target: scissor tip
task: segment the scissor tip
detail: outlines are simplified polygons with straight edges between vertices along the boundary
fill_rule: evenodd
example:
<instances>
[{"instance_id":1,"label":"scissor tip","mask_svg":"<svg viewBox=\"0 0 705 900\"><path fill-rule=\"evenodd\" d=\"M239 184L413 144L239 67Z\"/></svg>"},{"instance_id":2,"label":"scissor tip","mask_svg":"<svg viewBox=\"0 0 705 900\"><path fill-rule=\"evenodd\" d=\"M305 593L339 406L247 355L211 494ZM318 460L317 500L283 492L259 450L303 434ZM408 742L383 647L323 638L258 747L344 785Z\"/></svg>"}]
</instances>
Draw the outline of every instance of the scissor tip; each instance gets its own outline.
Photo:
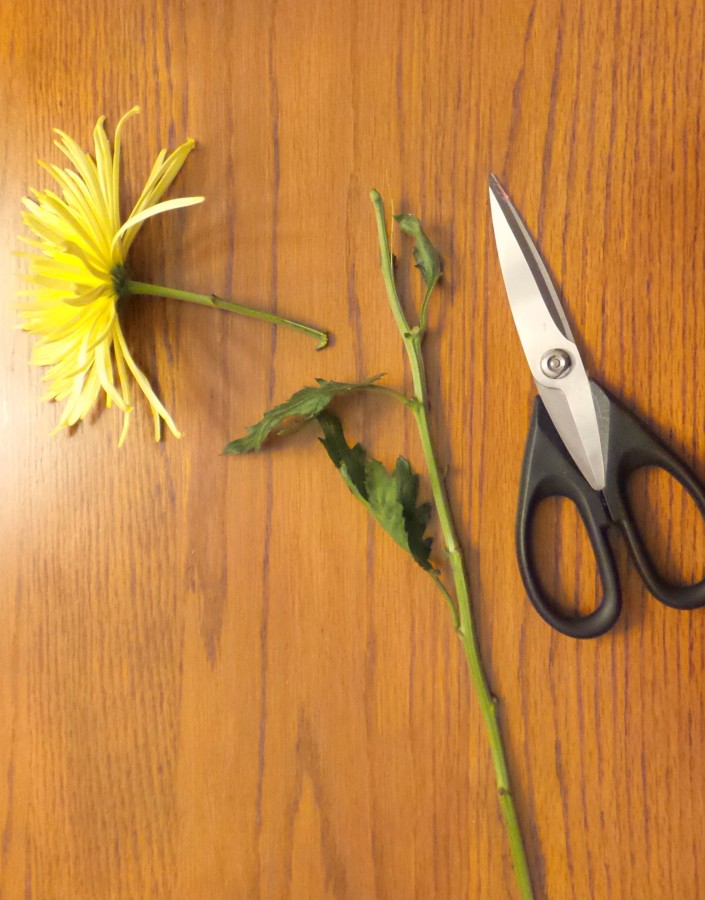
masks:
<instances>
[{"instance_id":1,"label":"scissor tip","mask_svg":"<svg viewBox=\"0 0 705 900\"><path fill-rule=\"evenodd\" d=\"M491 192L495 194L495 196L508 200L508 196L497 177L494 173L490 173L489 178L489 188Z\"/></svg>"}]
</instances>

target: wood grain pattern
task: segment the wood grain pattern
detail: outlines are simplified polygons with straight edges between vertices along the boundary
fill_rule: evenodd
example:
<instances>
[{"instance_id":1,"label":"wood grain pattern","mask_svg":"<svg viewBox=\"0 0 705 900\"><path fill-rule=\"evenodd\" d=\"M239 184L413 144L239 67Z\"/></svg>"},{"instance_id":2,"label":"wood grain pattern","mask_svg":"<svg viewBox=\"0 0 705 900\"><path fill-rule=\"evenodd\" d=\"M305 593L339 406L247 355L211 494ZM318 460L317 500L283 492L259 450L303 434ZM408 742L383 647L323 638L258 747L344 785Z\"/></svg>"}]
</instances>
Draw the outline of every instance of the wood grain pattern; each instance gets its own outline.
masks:
<instances>
[{"instance_id":1,"label":"wood grain pattern","mask_svg":"<svg viewBox=\"0 0 705 900\"><path fill-rule=\"evenodd\" d=\"M155 0L56 4L5 3L0 30L0 262L6 301L0 313L0 546L0 896L3 900L328 898L338 900L501 900L515 895L481 721L443 602L422 575L358 508L308 431L256 458L223 458L219 450L267 408L316 376L351 379L386 371L391 386L408 386L409 376L384 298L369 193L372 186L422 218L445 259L445 278L427 346L439 449L471 572L480 635L501 715L538 898L703 898L705 614L667 611L647 595L618 543L626 609L615 632L593 643L577 643L552 633L528 606L515 564L513 533L516 491L533 389L511 324L488 222L487 174L496 170L536 234L560 284L589 366L705 477L705 116L705 21L696 0L439 2ZM186 436L154 444L144 404L120 452L118 416L104 410L70 435L48 437L59 412L40 402L40 373L27 367L30 339L12 329L21 196L47 182L35 159L57 160L50 129L59 126L87 145L98 114L112 123L134 102L144 109L125 137L125 185L137 192L157 149L192 134L199 144L179 179L180 194L205 194L206 204L147 224L133 250L132 269L141 279L224 295L330 327L334 345L319 355L306 338L242 319L159 299L133 299L124 315L129 344ZM705 530L684 496L664 480L646 475L634 489L635 505L664 564L688 578L703 570ZM589 546L570 508L541 522L546 577L568 603L596 591ZM378 397L352 400L346 411L348 432L390 463L399 451L422 462L411 421ZM418 299L415 273L401 279Z\"/></svg>"}]
</instances>

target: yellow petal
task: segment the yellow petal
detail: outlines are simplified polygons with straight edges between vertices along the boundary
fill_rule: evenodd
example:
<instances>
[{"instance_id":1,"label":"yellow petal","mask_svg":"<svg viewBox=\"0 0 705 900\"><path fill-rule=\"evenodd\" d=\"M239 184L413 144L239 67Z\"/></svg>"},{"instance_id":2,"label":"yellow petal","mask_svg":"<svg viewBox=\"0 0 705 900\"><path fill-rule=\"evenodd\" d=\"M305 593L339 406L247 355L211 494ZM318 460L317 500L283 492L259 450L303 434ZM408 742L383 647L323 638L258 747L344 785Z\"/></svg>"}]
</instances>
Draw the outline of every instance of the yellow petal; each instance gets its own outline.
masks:
<instances>
[{"instance_id":1,"label":"yellow petal","mask_svg":"<svg viewBox=\"0 0 705 900\"><path fill-rule=\"evenodd\" d=\"M116 333L116 342L123 354L127 366L150 404L155 422L155 441L160 439L160 429L159 418L163 419L175 437L180 438L181 434L175 425L171 417L154 392L147 378L141 371L132 358L121 331L118 327Z\"/></svg>"},{"instance_id":2,"label":"yellow petal","mask_svg":"<svg viewBox=\"0 0 705 900\"><path fill-rule=\"evenodd\" d=\"M147 219L165 212L198 204L204 201L205 197L188 197L184 198L178 198L167 201L163 201L128 218L116 234L113 240L114 246L126 232L135 229L134 234L136 234L139 225ZM127 247L123 241L123 248L126 253Z\"/></svg>"},{"instance_id":3,"label":"yellow petal","mask_svg":"<svg viewBox=\"0 0 705 900\"><path fill-rule=\"evenodd\" d=\"M111 211L113 228L115 230L119 229L120 221L120 159L122 130L128 119L140 112L140 106L134 106L120 118L115 130L113 145L112 192L113 207Z\"/></svg>"}]
</instances>

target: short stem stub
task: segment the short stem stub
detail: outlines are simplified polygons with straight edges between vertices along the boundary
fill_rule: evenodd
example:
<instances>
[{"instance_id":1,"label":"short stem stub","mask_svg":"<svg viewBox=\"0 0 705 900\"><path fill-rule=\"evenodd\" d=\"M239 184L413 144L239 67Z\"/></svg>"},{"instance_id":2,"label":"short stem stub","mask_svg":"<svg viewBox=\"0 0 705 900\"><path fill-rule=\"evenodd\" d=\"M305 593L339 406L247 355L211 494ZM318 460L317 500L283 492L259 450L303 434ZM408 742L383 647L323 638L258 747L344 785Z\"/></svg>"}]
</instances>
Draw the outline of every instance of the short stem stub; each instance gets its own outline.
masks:
<instances>
[{"instance_id":1,"label":"short stem stub","mask_svg":"<svg viewBox=\"0 0 705 900\"><path fill-rule=\"evenodd\" d=\"M275 325L285 327L307 334L318 342L317 350L323 349L328 343L328 336L327 332L281 316L222 299L214 294L200 294L159 285L150 284L128 280L125 283L125 293L130 294L155 296L180 300L213 307L263 321Z\"/></svg>"}]
</instances>

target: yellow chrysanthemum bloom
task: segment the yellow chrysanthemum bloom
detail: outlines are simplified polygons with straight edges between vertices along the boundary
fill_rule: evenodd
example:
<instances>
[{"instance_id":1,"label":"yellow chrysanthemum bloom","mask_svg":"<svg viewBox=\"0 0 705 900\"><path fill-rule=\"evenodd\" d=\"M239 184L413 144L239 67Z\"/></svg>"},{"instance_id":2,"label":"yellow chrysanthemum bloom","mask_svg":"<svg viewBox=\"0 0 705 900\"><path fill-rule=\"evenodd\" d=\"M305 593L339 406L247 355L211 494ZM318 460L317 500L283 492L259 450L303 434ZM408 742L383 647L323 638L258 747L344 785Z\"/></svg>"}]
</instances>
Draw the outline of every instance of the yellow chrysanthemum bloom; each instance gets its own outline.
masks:
<instances>
[{"instance_id":1,"label":"yellow chrysanthemum bloom","mask_svg":"<svg viewBox=\"0 0 705 900\"><path fill-rule=\"evenodd\" d=\"M116 128L112 153L101 116L94 129L95 160L61 130L56 144L76 170L40 163L57 180L63 196L49 190L32 192L34 199L24 198L23 220L38 239L25 241L39 252L23 254L29 258L29 289L19 293L29 298L20 308L21 328L39 336L31 357L32 364L49 368L44 378L50 385L44 399L66 402L56 431L82 421L103 393L108 407L114 404L125 414L119 445L126 437L132 409L130 373L148 400L154 417L155 439L159 439L162 419L176 437L181 437L177 427L130 354L120 326L116 304L124 296L145 294L181 300L229 311L306 333L318 341L318 350L327 345L328 333L278 315L207 295L131 280L126 264L127 252L145 220L163 212L200 203L204 197L190 197L161 201L195 144L190 138L167 157L165 149L158 155L143 191L124 223L120 219L120 146L123 124L140 109L136 106L121 118Z\"/></svg>"},{"instance_id":2,"label":"yellow chrysanthemum bloom","mask_svg":"<svg viewBox=\"0 0 705 900\"><path fill-rule=\"evenodd\" d=\"M56 143L76 170L41 163L59 183L62 197L50 190L32 192L34 199L24 198L23 221L38 239L26 242L40 252L29 254L29 289L20 293L31 298L20 305L21 328L39 336L31 357L32 364L49 368L44 378L50 385L44 399L66 402L56 430L75 424L88 414L103 392L108 406L114 404L125 414L119 445L124 441L129 425L132 402L129 372L146 397L153 413L157 440L162 418L174 435L181 434L129 352L117 315L118 299L130 292L125 264L130 247L145 220L163 212L200 203L203 197L189 197L160 202L195 145L190 138L169 155L161 150L137 202L123 223L120 214L120 143L124 122L140 110L137 106L123 116L116 127L112 152L104 128L104 116L99 119L94 129L95 160L59 129Z\"/></svg>"}]
</instances>

